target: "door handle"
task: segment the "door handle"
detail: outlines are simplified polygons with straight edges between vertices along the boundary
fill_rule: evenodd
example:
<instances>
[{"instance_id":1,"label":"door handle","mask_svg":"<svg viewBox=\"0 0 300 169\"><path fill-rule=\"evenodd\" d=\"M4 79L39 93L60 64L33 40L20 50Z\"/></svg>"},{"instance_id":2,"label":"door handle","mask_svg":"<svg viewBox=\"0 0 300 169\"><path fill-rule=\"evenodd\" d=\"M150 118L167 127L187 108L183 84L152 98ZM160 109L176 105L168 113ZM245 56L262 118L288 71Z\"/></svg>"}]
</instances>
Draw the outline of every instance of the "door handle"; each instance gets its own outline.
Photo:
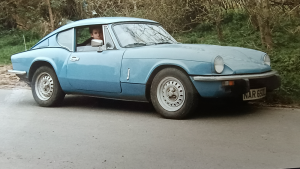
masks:
<instances>
[{"instance_id":1,"label":"door handle","mask_svg":"<svg viewBox=\"0 0 300 169\"><path fill-rule=\"evenodd\" d=\"M70 61L74 61L73 62L81 60L80 59L80 58L73 56L70 58Z\"/></svg>"}]
</instances>

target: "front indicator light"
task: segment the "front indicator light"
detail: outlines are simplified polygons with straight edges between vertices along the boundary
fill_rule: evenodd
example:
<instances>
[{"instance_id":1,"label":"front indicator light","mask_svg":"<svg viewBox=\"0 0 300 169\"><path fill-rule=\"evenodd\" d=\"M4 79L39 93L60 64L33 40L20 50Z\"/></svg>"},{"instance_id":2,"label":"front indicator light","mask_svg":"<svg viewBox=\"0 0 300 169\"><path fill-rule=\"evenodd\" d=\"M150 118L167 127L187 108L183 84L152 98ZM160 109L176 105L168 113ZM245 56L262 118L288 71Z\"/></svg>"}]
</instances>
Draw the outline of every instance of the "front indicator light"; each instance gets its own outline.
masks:
<instances>
[{"instance_id":1,"label":"front indicator light","mask_svg":"<svg viewBox=\"0 0 300 169\"><path fill-rule=\"evenodd\" d=\"M235 82L234 84L234 81L223 81L222 84L224 86L234 86Z\"/></svg>"}]
</instances>

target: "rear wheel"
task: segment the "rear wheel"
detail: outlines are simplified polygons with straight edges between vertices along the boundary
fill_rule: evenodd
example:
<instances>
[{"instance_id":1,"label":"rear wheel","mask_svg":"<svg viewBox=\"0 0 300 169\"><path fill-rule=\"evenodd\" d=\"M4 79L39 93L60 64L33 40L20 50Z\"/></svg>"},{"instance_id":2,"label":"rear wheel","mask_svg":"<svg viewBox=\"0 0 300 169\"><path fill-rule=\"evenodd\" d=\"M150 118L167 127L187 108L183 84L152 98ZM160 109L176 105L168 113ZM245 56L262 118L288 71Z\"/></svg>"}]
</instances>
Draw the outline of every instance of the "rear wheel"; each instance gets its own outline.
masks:
<instances>
[{"instance_id":1,"label":"rear wheel","mask_svg":"<svg viewBox=\"0 0 300 169\"><path fill-rule=\"evenodd\" d=\"M32 93L35 100L40 106L45 107L55 106L61 103L64 98L65 94L62 90L56 75L53 69L46 66L42 66L36 70L33 76L32 82L31 83Z\"/></svg>"},{"instance_id":2,"label":"rear wheel","mask_svg":"<svg viewBox=\"0 0 300 169\"><path fill-rule=\"evenodd\" d=\"M199 95L188 76L182 71L175 68L167 68L160 71L154 78L152 83L150 92L151 96L151 100L153 105L157 112L161 114L163 117L173 119L181 119L185 118L192 113L197 106L199 99Z\"/></svg>"}]
</instances>

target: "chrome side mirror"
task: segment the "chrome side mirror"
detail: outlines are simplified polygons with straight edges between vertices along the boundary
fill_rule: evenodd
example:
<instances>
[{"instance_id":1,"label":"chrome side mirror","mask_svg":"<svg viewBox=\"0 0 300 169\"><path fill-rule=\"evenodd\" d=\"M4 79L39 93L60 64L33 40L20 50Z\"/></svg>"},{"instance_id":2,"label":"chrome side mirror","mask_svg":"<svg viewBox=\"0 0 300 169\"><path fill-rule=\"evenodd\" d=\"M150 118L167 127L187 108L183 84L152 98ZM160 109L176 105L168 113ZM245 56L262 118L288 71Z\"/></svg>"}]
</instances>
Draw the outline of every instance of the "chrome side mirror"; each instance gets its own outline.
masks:
<instances>
[{"instance_id":1,"label":"chrome side mirror","mask_svg":"<svg viewBox=\"0 0 300 169\"><path fill-rule=\"evenodd\" d=\"M92 39L91 44L92 47L98 47L103 46L103 41L101 40L96 39Z\"/></svg>"},{"instance_id":2,"label":"chrome side mirror","mask_svg":"<svg viewBox=\"0 0 300 169\"><path fill-rule=\"evenodd\" d=\"M92 38L91 45L93 47L99 47L98 52L102 52L104 50L102 48L103 44L103 40L93 39Z\"/></svg>"}]
</instances>

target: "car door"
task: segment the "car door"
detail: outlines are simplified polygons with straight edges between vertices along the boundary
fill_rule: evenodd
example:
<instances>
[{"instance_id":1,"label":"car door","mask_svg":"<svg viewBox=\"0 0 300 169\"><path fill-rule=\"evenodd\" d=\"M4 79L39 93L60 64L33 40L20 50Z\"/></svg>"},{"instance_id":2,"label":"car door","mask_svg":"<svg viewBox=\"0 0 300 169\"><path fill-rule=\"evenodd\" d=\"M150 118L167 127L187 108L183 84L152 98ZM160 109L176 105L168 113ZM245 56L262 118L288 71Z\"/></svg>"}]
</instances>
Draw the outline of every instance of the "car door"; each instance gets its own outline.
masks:
<instances>
[{"instance_id":1,"label":"car door","mask_svg":"<svg viewBox=\"0 0 300 169\"><path fill-rule=\"evenodd\" d=\"M78 42L79 36L76 32L76 50L70 56L68 61L67 72L67 78L69 82L75 89L80 90L92 91L105 92L112 92L117 93L121 92L120 80L120 76L121 62L124 51L116 49L114 43L108 30L107 26L102 26L104 42L103 51L98 51L100 47L93 47L88 45L84 46L78 46ZM110 47L106 47L109 41ZM75 30L78 32L79 28Z\"/></svg>"}]
</instances>

